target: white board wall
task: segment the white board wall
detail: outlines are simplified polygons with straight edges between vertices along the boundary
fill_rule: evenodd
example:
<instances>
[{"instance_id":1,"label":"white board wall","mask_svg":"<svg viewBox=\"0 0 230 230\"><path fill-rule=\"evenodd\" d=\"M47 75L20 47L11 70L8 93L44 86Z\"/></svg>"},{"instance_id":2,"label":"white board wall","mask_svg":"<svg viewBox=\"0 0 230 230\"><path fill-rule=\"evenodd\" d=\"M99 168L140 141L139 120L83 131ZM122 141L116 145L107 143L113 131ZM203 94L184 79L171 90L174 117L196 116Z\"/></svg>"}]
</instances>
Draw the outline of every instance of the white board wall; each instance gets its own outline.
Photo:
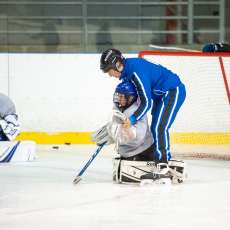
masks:
<instances>
[{"instance_id":1,"label":"white board wall","mask_svg":"<svg viewBox=\"0 0 230 230\"><path fill-rule=\"evenodd\" d=\"M0 91L9 95L15 103L22 125L22 131L56 132L67 131L91 131L96 129L108 120L112 106L112 98L115 87L120 81L109 77L101 72L99 68L100 54L0 54ZM177 66L174 63L175 60L165 57L157 60L158 63L162 63L176 72L181 76L187 87L188 95L186 102L171 130L178 132L196 132L200 131L213 132L230 132L230 107L226 99L223 82L219 76L216 80L211 80L210 76L202 76L208 79L201 84L198 78L193 77L197 72L196 61L198 65L199 60L195 60L191 69L186 76L183 71L189 67ZM220 69L217 69L218 62L212 58L210 72L214 76L220 75ZM225 64L226 72L229 79L230 69L230 58L223 58ZM206 97L199 105L199 98ZM185 59L185 64L189 66L190 61ZM205 86L206 92L200 89ZM134 54L125 57L138 56ZM218 100L213 101L212 98L218 98ZM215 113L215 107L219 112ZM221 89L223 93L219 93Z\"/></svg>"}]
</instances>

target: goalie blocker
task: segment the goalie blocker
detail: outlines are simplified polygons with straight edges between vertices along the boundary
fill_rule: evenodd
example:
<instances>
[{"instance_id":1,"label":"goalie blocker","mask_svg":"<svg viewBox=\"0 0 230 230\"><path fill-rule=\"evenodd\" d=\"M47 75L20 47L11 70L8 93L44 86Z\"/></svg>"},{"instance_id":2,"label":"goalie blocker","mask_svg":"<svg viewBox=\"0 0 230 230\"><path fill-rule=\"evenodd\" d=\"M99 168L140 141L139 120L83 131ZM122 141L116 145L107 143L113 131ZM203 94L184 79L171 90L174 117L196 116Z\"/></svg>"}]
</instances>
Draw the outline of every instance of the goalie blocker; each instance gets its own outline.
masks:
<instances>
[{"instance_id":1,"label":"goalie blocker","mask_svg":"<svg viewBox=\"0 0 230 230\"><path fill-rule=\"evenodd\" d=\"M140 183L145 177L145 176L150 174L153 175L151 178L146 178L146 179L150 179L154 180L154 175L156 175L157 168L154 161L138 161L126 160L119 158L114 158L113 165L113 181L117 183L132 184ZM183 183L187 176L187 174L185 170L185 162L184 162L180 160L170 160L168 164L168 166L169 170L164 174L166 175L162 175L162 178L166 178L164 177L170 178L171 182L175 184L176 183ZM161 180L161 179L160 175L157 179L157 180Z\"/></svg>"}]
</instances>

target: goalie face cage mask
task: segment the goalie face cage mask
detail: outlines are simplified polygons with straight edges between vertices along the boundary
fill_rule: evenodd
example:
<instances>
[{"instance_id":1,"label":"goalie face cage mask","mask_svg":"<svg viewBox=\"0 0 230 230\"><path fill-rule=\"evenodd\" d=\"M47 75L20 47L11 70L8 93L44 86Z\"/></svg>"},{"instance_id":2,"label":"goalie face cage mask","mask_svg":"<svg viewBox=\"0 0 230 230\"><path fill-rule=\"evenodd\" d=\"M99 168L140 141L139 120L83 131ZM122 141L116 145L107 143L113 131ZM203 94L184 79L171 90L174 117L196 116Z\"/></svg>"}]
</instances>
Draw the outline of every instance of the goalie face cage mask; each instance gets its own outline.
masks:
<instances>
[{"instance_id":1,"label":"goalie face cage mask","mask_svg":"<svg viewBox=\"0 0 230 230\"><path fill-rule=\"evenodd\" d=\"M122 94L115 92L113 98L113 102L120 111L122 112L132 105L137 99L137 97L128 95Z\"/></svg>"},{"instance_id":2,"label":"goalie face cage mask","mask_svg":"<svg viewBox=\"0 0 230 230\"><path fill-rule=\"evenodd\" d=\"M132 82L128 81L124 81L117 85L113 98L113 101L114 103L122 112L133 104L137 99L137 92L135 86Z\"/></svg>"}]
</instances>

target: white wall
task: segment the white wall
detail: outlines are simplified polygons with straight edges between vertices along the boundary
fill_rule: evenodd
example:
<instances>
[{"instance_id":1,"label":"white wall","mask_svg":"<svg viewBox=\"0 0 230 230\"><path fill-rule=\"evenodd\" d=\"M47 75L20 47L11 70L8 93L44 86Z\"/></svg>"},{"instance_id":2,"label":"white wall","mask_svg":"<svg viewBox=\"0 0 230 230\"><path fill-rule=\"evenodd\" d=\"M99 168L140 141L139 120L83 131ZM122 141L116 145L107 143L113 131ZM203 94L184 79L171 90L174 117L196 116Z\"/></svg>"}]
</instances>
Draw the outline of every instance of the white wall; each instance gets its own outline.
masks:
<instances>
[{"instance_id":1,"label":"white wall","mask_svg":"<svg viewBox=\"0 0 230 230\"><path fill-rule=\"evenodd\" d=\"M22 125L23 131L40 131L48 132L71 131L91 131L96 129L108 120L112 106L112 98L115 87L119 82L116 79L110 78L99 70L99 63L100 55L95 54L0 54L0 91L10 95L16 105L17 109ZM154 61L164 64L179 74L186 85L188 94L187 100L179 114L175 123L172 127L173 131L182 132L193 132L197 131L214 132L230 132L230 107L228 103L218 60L217 58L199 57L191 60L191 57L165 57L154 57ZM229 83L230 81L230 58L225 57L224 61ZM124 55L127 57L136 55Z\"/></svg>"},{"instance_id":2,"label":"white wall","mask_svg":"<svg viewBox=\"0 0 230 230\"><path fill-rule=\"evenodd\" d=\"M8 59L8 55L2 54L0 54L0 91L3 93L8 95L8 79L9 81L8 72L8 67L9 69L8 62L9 64Z\"/></svg>"},{"instance_id":3,"label":"white wall","mask_svg":"<svg viewBox=\"0 0 230 230\"><path fill-rule=\"evenodd\" d=\"M0 91L8 94L8 77L9 79L9 94L15 103L22 123L23 131L43 131L47 132L66 131L90 131L96 129L108 119L112 106L112 100L113 92L118 81L115 79L111 79L100 71L99 66L100 55L94 54L9 54L0 54L1 63L0 76Z\"/></svg>"}]
</instances>

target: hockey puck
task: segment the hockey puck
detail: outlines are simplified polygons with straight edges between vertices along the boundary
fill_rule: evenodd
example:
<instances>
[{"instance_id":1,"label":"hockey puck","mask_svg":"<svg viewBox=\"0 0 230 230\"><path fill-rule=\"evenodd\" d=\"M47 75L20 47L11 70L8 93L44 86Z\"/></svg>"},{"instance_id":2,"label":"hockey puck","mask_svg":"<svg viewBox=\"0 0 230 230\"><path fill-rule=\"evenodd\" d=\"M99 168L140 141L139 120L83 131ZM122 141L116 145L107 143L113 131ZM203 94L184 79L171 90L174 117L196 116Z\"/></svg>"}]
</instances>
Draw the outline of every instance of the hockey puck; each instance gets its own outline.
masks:
<instances>
[{"instance_id":1,"label":"hockey puck","mask_svg":"<svg viewBox=\"0 0 230 230\"><path fill-rule=\"evenodd\" d=\"M54 146L51 148L55 149L59 149L59 146Z\"/></svg>"}]
</instances>

